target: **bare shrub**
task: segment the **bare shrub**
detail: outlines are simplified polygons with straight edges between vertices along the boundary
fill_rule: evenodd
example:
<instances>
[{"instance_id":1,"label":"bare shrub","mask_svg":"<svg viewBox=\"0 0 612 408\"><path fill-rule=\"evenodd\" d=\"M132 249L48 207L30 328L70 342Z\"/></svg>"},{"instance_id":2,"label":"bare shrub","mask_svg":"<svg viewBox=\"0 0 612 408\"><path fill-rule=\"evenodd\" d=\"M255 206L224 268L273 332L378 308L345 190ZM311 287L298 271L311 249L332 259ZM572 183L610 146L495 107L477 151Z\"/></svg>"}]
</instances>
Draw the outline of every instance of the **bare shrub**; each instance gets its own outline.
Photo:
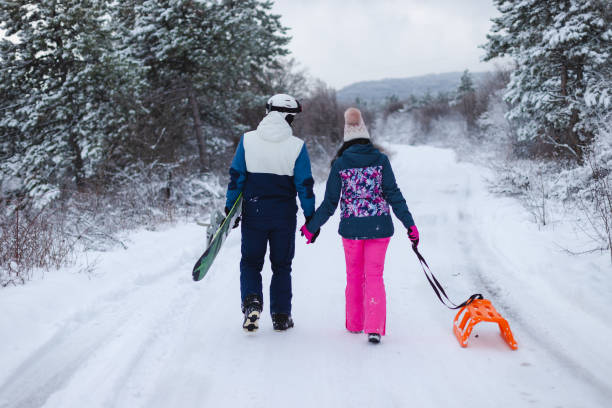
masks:
<instances>
[{"instance_id":1,"label":"bare shrub","mask_svg":"<svg viewBox=\"0 0 612 408\"><path fill-rule=\"evenodd\" d=\"M22 202L12 203L2 202L0 209L0 285L21 284L31 278L32 271L37 268L47 270L54 269L73 263L79 254L86 258L85 272L92 272L96 262L89 262L88 251L104 251L117 247L128 248L122 236L125 232L139 228L155 229L160 224L175 222L180 217L207 215L211 208L221 208L224 190L220 185L217 177L211 174L202 174L186 166L138 163L117 173L103 184L96 183L92 180L77 190L63 190L61 198L38 210Z\"/></svg>"},{"instance_id":2,"label":"bare shrub","mask_svg":"<svg viewBox=\"0 0 612 408\"><path fill-rule=\"evenodd\" d=\"M30 207L25 207L21 202L15 205L3 205L0 209L0 286L23 283L30 278L32 270L36 268L50 269L59 267L67 262L72 251L74 242L65 235L65 219L56 211L47 207L37 210Z\"/></svg>"},{"instance_id":3,"label":"bare shrub","mask_svg":"<svg viewBox=\"0 0 612 408\"><path fill-rule=\"evenodd\" d=\"M610 258L612 263L612 144L603 142L602 137L593 143L590 150L585 155L585 164L580 168L576 169L574 178L580 182L573 190L572 199L583 218L586 222L580 224L582 231L603 249L610 251ZM611 134L607 131L606 136Z\"/></svg>"},{"instance_id":4,"label":"bare shrub","mask_svg":"<svg viewBox=\"0 0 612 408\"><path fill-rule=\"evenodd\" d=\"M505 88L510 81L511 71L511 67L497 66L494 71L486 73L476 88L476 95L475 112L476 116L480 117L490 109L491 102L491 98L498 98L501 102L502 98L498 96L504 93Z\"/></svg>"},{"instance_id":5,"label":"bare shrub","mask_svg":"<svg viewBox=\"0 0 612 408\"><path fill-rule=\"evenodd\" d=\"M326 179L330 168L330 162L343 142L344 122L344 111L350 106L359 108L366 125L372 134L374 129L376 113L367 104L359 102L352 104L342 104L338 103L335 90L318 80L312 87L307 97L303 99L304 111L296 117L294 124L294 132L298 137L303 138L307 145L312 163L313 171L315 180Z\"/></svg>"},{"instance_id":6,"label":"bare shrub","mask_svg":"<svg viewBox=\"0 0 612 408\"><path fill-rule=\"evenodd\" d=\"M525 160L507 160L499 164L490 164L496 172L496 179L492 182L490 187L493 192L517 197L532 215L536 224L543 226L551 225L553 213L559 210L557 205L564 195L565 189L563 167L560 163Z\"/></svg>"},{"instance_id":7,"label":"bare shrub","mask_svg":"<svg viewBox=\"0 0 612 408\"><path fill-rule=\"evenodd\" d=\"M382 109L382 114L383 120L387 120L390 115L403 109L404 105L399 99L396 95L392 95L392 96L387 98L384 105Z\"/></svg>"},{"instance_id":8,"label":"bare shrub","mask_svg":"<svg viewBox=\"0 0 612 408\"><path fill-rule=\"evenodd\" d=\"M421 130L424 135L427 135L432 132L434 122L442 118L450 116L452 112L449 95L444 94L438 94L434 99L429 95L425 96L421 103L421 106L413 111L414 118L419 125Z\"/></svg>"},{"instance_id":9,"label":"bare shrub","mask_svg":"<svg viewBox=\"0 0 612 408\"><path fill-rule=\"evenodd\" d=\"M342 140L343 128L343 111L341 106L337 102L335 90L329 87L322 82L318 82L307 97L303 101L304 109L302 113L296 116L294 128L296 134L304 138L307 142L312 141L322 145L326 151L331 150L331 146L338 144Z\"/></svg>"},{"instance_id":10,"label":"bare shrub","mask_svg":"<svg viewBox=\"0 0 612 408\"><path fill-rule=\"evenodd\" d=\"M551 171L551 168L556 166L545 163L532 163L528 177L528 186L523 195L523 201L525 205L534 217L536 223L545 226L550 222L550 201L553 197L553 190L558 187L561 178L558 172Z\"/></svg>"}]
</instances>

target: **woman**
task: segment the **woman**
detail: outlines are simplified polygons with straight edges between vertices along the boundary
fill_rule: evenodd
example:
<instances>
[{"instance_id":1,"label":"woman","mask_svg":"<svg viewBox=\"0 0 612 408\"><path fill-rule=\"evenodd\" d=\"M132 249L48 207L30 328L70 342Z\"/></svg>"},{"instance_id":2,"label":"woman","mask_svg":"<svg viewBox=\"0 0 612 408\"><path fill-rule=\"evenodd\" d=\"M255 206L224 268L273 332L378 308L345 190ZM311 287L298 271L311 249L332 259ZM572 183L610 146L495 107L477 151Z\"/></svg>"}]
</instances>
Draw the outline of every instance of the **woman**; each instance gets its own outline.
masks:
<instances>
[{"instance_id":1,"label":"woman","mask_svg":"<svg viewBox=\"0 0 612 408\"><path fill-rule=\"evenodd\" d=\"M327 183L324 200L315 213L300 230L310 244L322 225L333 215L339 201L341 201L341 217L339 233L342 237L347 267L346 306L346 329L353 333L367 332L370 343L380 343L381 335L385 335L386 313L386 300L383 276L385 254L394 229L390 213L390 206L408 231L408 235L414 246L418 245L419 233L412 216L398 187L388 158L371 144L369 133L357 108L348 108L345 113L344 143L339 150L333 163Z\"/></svg>"}]
</instances>

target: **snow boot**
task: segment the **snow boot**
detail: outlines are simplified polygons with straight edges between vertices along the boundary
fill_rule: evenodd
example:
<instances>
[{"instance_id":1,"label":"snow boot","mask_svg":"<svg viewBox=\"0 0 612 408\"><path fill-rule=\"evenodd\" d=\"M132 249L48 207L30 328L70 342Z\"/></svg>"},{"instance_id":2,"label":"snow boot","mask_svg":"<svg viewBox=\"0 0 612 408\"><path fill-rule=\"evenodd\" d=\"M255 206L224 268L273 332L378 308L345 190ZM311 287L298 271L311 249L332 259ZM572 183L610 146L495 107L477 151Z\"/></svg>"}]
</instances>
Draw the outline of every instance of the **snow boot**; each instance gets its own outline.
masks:
<instances>
[{"instance_id":1,"label":"snow boot","mask_svg":"<svg viewBox=\"0 0 612 408\"><path fill-rule=\"evenodd\" d=\"M294 324L291 315L286 313L276 313L272 315L273 327L275 331L285 331L290 328L294 327Z\"/></svg>"},{"instance_id":2,"label":"snow boot","mask_svg":"<svg viewBox=\"0 0 612 408\"><path fill-rule=\"evenodd\" d=\"M252 332L256 331L258 328L258 321L260 317L263 306L261 297L258 295L248 295L245 299L242 306L242 311L244 315L243 328L245 331Z\"/></svg>"},{"instance_id":3,"label":"snow boot","mask_svg":"<svg viewBox=\"0 0 612 408\"><path fill-rule=\"evenodd\" d=\"M371 343L376 344L380 343L381 339L381 338L380 334L376 333L369 333L368 336L368 341Z\"/></svg>"}]
</instances>

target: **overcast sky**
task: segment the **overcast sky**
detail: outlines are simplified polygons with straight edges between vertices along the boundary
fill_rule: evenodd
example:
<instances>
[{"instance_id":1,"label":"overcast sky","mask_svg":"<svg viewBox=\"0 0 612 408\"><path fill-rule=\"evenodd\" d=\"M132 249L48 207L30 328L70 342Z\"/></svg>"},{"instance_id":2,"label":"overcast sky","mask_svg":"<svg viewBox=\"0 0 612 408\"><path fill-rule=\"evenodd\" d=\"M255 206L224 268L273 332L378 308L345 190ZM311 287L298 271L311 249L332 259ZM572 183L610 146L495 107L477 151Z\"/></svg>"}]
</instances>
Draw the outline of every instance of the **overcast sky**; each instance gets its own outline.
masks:
<instances>
[{"instance_id":1,"label":"overcast sky","mask_svg":"<svg viewBox=\"0 0 612 408\"><path fill-rule=\"evenodd\" d=\"M314 76L337 88L362 80L405 77L425 74L465 70L482 71L492 68L493 64L479 62L484 51L477 46L486 42L486 36L491 26L490 18L498 14L491 0L281 0L275 0L273 11L282 16L281 22L290 29L289 34L293 37L289 47L296 59Z\"/></svg>"}]
</instances>

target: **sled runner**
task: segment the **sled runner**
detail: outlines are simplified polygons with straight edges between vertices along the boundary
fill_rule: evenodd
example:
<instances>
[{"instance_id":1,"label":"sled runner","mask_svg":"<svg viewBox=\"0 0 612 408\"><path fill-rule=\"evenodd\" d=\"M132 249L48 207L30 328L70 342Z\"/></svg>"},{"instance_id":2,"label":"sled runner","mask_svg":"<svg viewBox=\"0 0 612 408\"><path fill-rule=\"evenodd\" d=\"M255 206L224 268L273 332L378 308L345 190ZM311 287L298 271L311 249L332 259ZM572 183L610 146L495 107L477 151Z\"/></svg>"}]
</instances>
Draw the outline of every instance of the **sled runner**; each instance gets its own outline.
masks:
<instances>
[{"instance_id":1,"label":"sled runner","mask_svg":"<svg viewBox=\"0 0 612 408\"><path fill-rule=\"evenodd\" d=\"M194 281L199 281L204 277L210 268L221 248L231 229L235 222L236 218L240 216L242 200L242 195L241 193L227 215L222 221L212 237L208 241L206 250L196 263L193 269L192 276Z\"/></svg>"},{"instance_id":2,"label":"sled runner","mask_svg":"<svg viewBox=\"0 0 612 408\"><path fill-rule=\"evenodd\" d=\"M474 325L482 321L486 321L498 323L503 338L512 350L516 350L518 346L511 331L508 323L495 309L489 300L484 299L481 294L474 294L461 304L457 305L451 301L445 292L442 286L430 269L427 263L414 244L413 249L419 260L424 273L428 281L441 303L451 310L460 309L453 321L453 331L459 342L462 347L467 347L467 341L472 331Z\"/></svg>"}]
</instances>

